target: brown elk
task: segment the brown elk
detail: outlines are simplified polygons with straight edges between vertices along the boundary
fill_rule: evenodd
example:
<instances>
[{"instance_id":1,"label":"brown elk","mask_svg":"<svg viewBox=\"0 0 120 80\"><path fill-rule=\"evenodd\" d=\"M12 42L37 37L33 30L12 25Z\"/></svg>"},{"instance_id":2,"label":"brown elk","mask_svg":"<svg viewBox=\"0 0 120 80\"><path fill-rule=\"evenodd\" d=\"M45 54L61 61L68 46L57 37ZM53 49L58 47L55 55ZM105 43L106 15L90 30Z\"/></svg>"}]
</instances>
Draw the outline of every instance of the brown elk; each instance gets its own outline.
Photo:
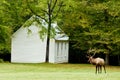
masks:
<instances>
[{"instance_id":1,"label":"brown elk","mask_svg":"<svg viewBox=\"0 0 120 80\"><path fill-rule=\"evenodd\" d=\"M93 56L90 55L85 57L89 58L88 59L88 63L89 62L94 65L96 65L96 74L99 73L103 72L102 71L102 67L103 67L106 74L105 63L104 59L97 57L98 58L93 58L93 57L95 54L95 52Z\"/></svg>"}]
</instances>

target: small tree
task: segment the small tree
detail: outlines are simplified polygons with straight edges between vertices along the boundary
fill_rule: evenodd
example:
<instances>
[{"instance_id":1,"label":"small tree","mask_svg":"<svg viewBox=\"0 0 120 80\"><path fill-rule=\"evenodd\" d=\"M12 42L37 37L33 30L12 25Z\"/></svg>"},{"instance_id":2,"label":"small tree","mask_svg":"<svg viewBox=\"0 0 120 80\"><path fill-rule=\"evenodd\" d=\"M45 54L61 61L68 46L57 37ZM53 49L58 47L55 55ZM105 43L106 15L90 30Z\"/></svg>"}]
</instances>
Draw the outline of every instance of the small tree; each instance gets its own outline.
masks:
<instances>
[{"instance_id":1,"label":"small tree","mask_svg":"<svg viewBox=\"0 0 120 80\"><path fill-rule=\"evenodd\" d=\"M47 37L46 52L46 62L50 61L49 60L49 45L51 33L49 32L51 32L51 28L52 26L51 25L54 20L58 15L60 11L63 4L63 1L53 0L47 0L45 1L41 0L35 1L35 0L33 1L37 3L33 4L33 6L30 5L30 2L32 2L27 0L29 8L33 14L39 17L45 21L48 25L47 32ZM45 5L41 4L43 3L39 3L39 2L43 2L45 4L47 5ZM38 4L36 7L35 4ZM39 5L44 5L42 6L42 7ZM47 7L44 6L48 5L47 6Z\"/></svg>"}]
</instances>

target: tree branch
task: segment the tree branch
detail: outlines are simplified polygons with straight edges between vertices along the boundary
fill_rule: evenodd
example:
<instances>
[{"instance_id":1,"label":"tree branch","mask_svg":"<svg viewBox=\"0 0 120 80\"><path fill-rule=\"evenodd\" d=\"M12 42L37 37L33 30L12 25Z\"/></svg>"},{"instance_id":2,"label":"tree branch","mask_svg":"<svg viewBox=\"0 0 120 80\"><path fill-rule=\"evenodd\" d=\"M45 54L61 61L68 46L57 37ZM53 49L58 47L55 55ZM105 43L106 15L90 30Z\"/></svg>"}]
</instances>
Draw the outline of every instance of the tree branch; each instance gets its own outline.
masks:
<instances>
[{"instance_id":1,"label":"tree branch","mask_svg":"<svg viewBox=\"0 0 120 80\"><path fill-rule=\"evenodd\" d=\"M55 19L58 15L61 10L61 9L63 5L63 1L62 1L59 6L59 8L55 16L54 15L52 19Z\"/></svg>"},{"instance_id":2,"label":"tree branch","mask_svg":"<svg viewBox=\"0 0 120 80\"><path fill-rule=\"evenodd\" d=\"M51 10L51 4L52 4L52 0L48 0L48 3L47 4L48 4L48 10ZM48 12L49 12L49 11ZM49 13L48 13L49 14Z\"/></svg>"},{"instance_id":3,"label":"tree branch","mask_svg":"<svg viewBox=\"0 0 120 80\"><path fill-rule=\"evenodd\" d=\"M57 3L57 0L55 0L53 7L51 9L51 14L53 12L55 7Z\"/></svg>"},{"instance_id":4,"label":"tree branch","mask_svg":"<svg viewBox=\"0 0 120 80\"><path fill-rule=\"evenodd\" d=\"M46 20L44 21L48 23L48 20L43 17L40 15L39 15L34 11L33 10L30 6L28 2L28 0L27 1L27 3L28 7L33 14L41 18L42 19Z\"/></svg>"},{"instance_id":5,"label":"tree branch","mask_svg":"<svg viewBox=\"0 0 120 80\"><path fill-rule=\"evenodd\" d=\"M42 11L47 14L49 13L45 10L43 9L42 9L40 10Z\"/></svg>"}]
</instances>

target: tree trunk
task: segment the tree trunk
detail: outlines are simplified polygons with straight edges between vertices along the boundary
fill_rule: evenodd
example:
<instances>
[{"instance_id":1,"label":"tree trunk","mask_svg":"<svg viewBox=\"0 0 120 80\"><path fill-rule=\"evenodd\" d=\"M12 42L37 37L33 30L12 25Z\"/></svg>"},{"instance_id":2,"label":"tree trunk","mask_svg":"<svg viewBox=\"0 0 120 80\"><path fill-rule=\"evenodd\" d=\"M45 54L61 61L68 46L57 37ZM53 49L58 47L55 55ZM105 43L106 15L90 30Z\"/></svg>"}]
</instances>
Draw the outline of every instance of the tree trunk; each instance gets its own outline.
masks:
<instances>
[{"instance_id":1,"label":"tree trunk","mask_svg":"<svg viewBox=\"0 0 120 80\"><path fill-rule=\"evenodd\" d=\"M107 66L108 64L109 66L109 54L106 54L105 61Z\"/></svg>"},{"instance_id":2,"label":"tree trunk","mask_svg":"<svg viewBox=\"0 0 120 80\"><path fill-rule=\"evenodd\" d=\"M50 37L51 25L51 19L50 17L48 24L48 31L47 38L46 51L46 62L49 62L49 51L50 41Z\"/></svg>"},{"instance_id":3,"label":"tree trunk","mask_svg":"<svg viewBox=\"0 0 120 80\"><path fill-rule=\"evenodd\" d=\"M46 62L49 62L49 41L50 41L49 37L47 37L47 41L46 48Z\"/></svg>"},{"instance_id":4,"label":"tree trunk","mask_svg":"<svg viewBox=\"0 0 120 80\"><path fill-rule=\"evenodd\" d=\"M52 15L51 10L51 6L52 2L51 4L52 0L50 0L48 3L48 32L47 30L48 34L47 32L47 38L46 51L46 62L49 62L49 50L50 38L51 25L52 24L51 20L52 22L51 15Z\"/></svg>"}]
</instances>

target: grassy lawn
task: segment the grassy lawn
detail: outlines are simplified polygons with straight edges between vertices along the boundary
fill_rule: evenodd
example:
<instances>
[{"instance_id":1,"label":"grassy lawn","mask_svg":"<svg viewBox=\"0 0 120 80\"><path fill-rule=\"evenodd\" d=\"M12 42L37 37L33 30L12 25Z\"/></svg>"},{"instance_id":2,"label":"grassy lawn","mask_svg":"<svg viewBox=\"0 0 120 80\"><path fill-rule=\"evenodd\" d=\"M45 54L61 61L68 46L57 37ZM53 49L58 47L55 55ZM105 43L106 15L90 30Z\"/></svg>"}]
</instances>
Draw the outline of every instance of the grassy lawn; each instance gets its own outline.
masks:
<instances>
[{"instance_id":1,"label":"grassy lawn","mask_svg":"<svg viewBox=\"0 0 120 80\"><path fill-rule=\"evenodd\" d=\"M99 74L95 74L95 67L93 65L87 64L50 64L46 63L38 64L20 64L4 63L0 63L0 80L120 80L120 66L108 66L106 67L107 71L106 75L105 73Z\"/></svg>"}]
</instances>

